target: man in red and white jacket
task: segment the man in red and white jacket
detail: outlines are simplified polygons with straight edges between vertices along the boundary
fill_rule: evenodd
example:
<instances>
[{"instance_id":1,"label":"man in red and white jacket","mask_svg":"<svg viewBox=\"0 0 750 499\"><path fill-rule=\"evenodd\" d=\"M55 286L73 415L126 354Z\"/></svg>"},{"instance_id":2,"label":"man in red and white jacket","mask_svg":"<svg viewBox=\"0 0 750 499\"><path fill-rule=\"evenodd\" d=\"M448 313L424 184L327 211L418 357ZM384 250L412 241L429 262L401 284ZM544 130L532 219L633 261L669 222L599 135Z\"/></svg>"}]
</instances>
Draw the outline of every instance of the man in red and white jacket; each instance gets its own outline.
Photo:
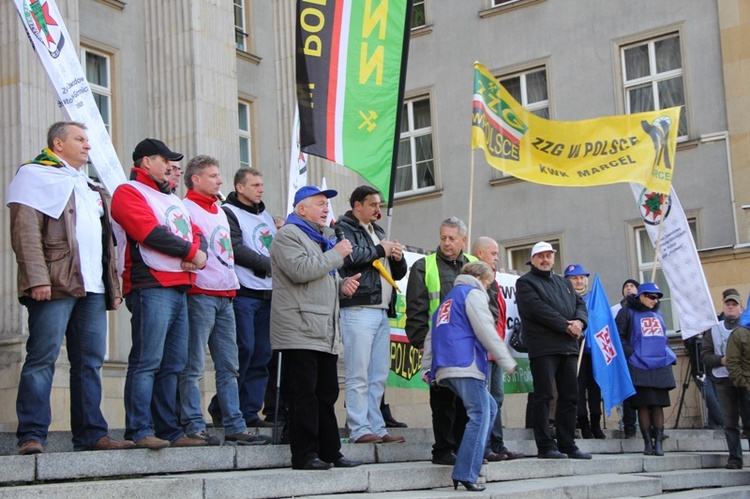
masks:
<instances>
[{"instance_id":1,"label":"man in red and white jacket","mask_svg":"<svg viewBox=\"0 0 750 499\"><path fill-rule=\"evenodd\" d=\"M134 441L138 447L156 450L170 446L181 447L207 445L205 440L187 437L180 426L176 411L177 377L186 364L188 343L187 292L195 281L195 272L206 265L206 244L201 231L192 223L188 212L180 199L171 192L169 180L171 173L169 161L180 161L184 155L172 151L160 140L148 138L140 142L133 152L134 167L129 180L114 191L111 210L117 236L125 302L132 315L131 322L132 347L129 355L124 397L126 416L126 438Z\"/></svg>"},{"instance_id":2,"label":"man in red and white jacket","mask_svg":"<svg viewBox=\"0 0 750 499\"><path fill-rule=\"evenodd\" d=\"M233 300L239 287L239 282L235 270L235 261L228 220L225 213L217 204L219 190L222 183L218 160L208 155L199 155L189 161L184 178L188 190L184 203L194 224L206 235L208 246L206 267L197 274L194 285L188 292L188 312L189 332L187 364L179 376L180 410L181 423L190 437L204 440L210 445L219 445L219 438L208 435L201 407L200 381L203 377L207 342L215 365L217 398L222 410L222 420L226 441L244 445L270 444L270 437L249 433L240 407L238 384L239 361Z\"/></svg>"},{"instance_id":3,"label":"man in red and white jacket","mask_svg":"<svg viewBox=\"0 0 750 499\"><path fill-rule=\"evenodd\" d=\"M496 418L492 426L488 446L484 457L490 461L497 461L515 459L525 457L524 453L509 450L504 443L501 409L504 401L504 374L502 368L493 362L491 366L490 387L490 394L496 402L498 407ZM505 300L497 282L493 281L487 291L490 299L489 306L497 327L498 335L505 342L506 324L506 307ZM490 237L482 236L475 241L471 248L474 256L488 264L495 273L499 252L499 247L496 241Z\"/></svg>"}]
</instances>

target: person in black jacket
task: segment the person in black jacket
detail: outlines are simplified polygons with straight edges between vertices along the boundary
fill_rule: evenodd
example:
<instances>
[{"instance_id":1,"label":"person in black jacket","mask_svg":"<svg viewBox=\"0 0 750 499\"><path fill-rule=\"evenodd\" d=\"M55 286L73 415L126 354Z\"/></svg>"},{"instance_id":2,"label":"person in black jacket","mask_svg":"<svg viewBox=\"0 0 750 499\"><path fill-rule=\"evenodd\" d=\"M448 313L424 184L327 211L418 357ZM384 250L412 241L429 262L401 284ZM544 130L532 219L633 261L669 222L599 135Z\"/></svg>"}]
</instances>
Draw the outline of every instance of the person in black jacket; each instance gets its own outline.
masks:
<instances>
[{"instance_id":1,"label":"person in black jacket","mask_svg":"<svg viewBox=\"0 0 750 499\"><path fill-rule=\"evenodd\" d=\"M578 449L575 443L575 430L578 396L577 373L577 361L579 350L579 342L587 325L588 312L583 301L576 293L570 281L554 273L555 251L549 243L542 241L533 246L531 253L531 271L519 278L516 284L518 310L523 325L534 386L534 396L532 400L532 412L534 432L539 458L556 459L591 459L591 455ZM558 442L553 438L549 426L549 409L555 384L558 394L555 421Z\"/></svg>"},{"instance_id":2,"label":"person in black jacket","mask_svg":"<svg viewBox=\"0 0 750 499\"><path fill-rule=\"evenodd\" d=\"M390 365L390 332L389 317L395 317L395 303L397 296L395 290L373 265L373 261L379 261L395 280L403 278L408 270L401 245L396 241L388 241L382 228L374 222L380 218L381 195L379 191L370 186L364 185L355 189L350 196L351 209L337 221L336 226L352 244L353 252L345 258L340 273L343 278L359 274L359 287L353 296L340 299L340 318L345 351L344 358L346 376L345 385L345 401L350 438L354 443L396 443L404 441L404 437L388 435L385 424L380 408Z\"/></svg>"}]
</instances>

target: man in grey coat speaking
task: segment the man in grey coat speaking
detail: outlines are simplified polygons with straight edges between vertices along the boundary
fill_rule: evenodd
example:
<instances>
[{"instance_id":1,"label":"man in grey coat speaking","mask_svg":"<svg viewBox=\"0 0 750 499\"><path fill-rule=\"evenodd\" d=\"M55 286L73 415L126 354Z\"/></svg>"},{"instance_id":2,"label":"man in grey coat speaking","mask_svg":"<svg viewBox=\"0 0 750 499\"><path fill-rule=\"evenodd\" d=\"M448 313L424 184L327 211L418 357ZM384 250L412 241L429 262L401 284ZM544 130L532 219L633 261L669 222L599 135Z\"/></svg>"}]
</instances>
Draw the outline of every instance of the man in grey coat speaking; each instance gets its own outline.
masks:
<instances>
[{"instance_id":1,"label":"man in grey coat speaking","mask_svg":"<svg viewBox=\"0 0 750 499\"><path fill-rule=\"evenodd\" d=\"M334 231L325 225L328 209L328 199L337 195L335 190L322 191L314 186L304 186L295 193L294 210L276 235L270 251L273 282L270 329L272 349L282 351L283 366L289 385L289 432L293 469L326 470L334 467L354 467L363 463L346 459L340 452L340 440L334 406L338 396L337 360L341 342L341 333L339 325L339 298L353 295L359 284L359 273L344 280L336 273L352 250L352 244L346 239L337 242Z\"/></svg>"}]
</instances>

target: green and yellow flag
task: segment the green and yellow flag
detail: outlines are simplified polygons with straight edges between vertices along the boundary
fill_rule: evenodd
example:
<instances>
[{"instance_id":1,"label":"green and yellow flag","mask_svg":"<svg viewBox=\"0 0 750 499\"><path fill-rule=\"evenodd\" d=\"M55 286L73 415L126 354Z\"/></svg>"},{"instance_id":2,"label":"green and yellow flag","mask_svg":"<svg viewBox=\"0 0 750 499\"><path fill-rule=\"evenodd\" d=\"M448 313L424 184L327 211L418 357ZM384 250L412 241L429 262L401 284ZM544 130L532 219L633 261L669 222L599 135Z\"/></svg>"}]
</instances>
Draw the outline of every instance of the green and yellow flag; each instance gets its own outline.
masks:
<instances>
[{"instance_id":1,"label":"green and yellow flag","mask_svg":"<svg viewBox=\"0 0 750 499\"><path fill-rule=\"evenodd\" d=\"M547 120L525 110L489 72L483 65L475 62L472 125L472 148L481 148L491 166L506 173L531 182L559 186L588 186L627 182L636 182L655 192L669 193L673 174L680 108L569 122Z\"/></svg>"}]
</instances>

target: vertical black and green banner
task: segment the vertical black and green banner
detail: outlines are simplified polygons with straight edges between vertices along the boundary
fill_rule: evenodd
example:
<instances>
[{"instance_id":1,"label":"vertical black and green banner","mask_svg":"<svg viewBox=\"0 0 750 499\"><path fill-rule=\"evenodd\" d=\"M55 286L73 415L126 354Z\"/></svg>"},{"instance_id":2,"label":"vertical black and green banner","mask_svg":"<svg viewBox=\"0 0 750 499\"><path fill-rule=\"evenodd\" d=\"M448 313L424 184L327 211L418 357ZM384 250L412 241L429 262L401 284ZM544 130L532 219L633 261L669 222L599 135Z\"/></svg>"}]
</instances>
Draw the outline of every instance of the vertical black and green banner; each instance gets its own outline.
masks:
<instances>
[{"instance_id":1,"label":"vertical black and green banner","mask_svg":"<svg viewBox=\"0 0 750 499\"><path fill-rule=\"evenodd\" d=\"M300 140L302 151L340 164L360 174L388 199L394 149L396 145L405 74L411 0L298 0L296 34L296 79L300 118Z\"/></svg>"}]
</instances>

